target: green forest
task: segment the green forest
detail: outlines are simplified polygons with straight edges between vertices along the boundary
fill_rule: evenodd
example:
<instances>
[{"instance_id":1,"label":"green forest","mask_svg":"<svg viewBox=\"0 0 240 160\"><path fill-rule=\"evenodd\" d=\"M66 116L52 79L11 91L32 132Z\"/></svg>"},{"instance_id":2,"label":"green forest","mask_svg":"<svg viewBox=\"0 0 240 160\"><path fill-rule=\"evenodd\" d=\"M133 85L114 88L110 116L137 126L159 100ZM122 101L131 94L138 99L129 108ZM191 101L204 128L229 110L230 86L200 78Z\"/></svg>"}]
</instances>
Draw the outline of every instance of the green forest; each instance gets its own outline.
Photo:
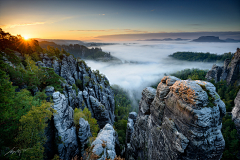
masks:
<instances>
[{"instance_id":1,"label":"green forest","mask_svg":"<svg viewBox=\"0 0 240 160\"><path fill-rule=\"evenodd\" d=\"M121 148L122 150L125 145L126 133L127 125L127 121L129 113L133 111L134 110L131 104L131 101L129 97L127 92L122 89L122 88L117 85L113 85L112 88L114 93L115 99L115 120L114 127L116 130L117 131L119 140L121 146L120 150Z\"/></svg>"},{"instance_id":2,"label":"green forest","mask_svg":"<svg viewBox=\"0 0 240 160\"><path fill-rule=\"evenodd\" d=\"M228 52L230 53L225 53L220 55L211 53L194 52L176 52L171 55L168 56L179 60L193 61L210 62L224 61L226 59L231 59L233 57L234 53Z\"/></svg>"},{"instance_id":3,"label":"green forest","mask_svg":"<svg viewBox=\"0 0 240 160\"><path fill-rule=\"evenodd\" d=\"M62 92L63 88L61 84L65 80L54 72L52 68L36 66L37 61L41 60L41 54L43 53L48 55L48 56L61 61L64 55L71 55L63 49L60 49L49 46L45 49L39 46L38 40L24 40L20 35L14 36L0 29L0 93L2 98L0 100L0 114L1 112L0 121L0 159L21 159L25 160L32 159L45 159L44 150L44 145L47 139L44 133L48 121L56 111L51 107L52 103L52 99L45 94L45 88L48 86L53 86L55 90ZM93 138L97 136L99 129L96 119L92 118L90 111L86 107L83 111L80 109L75 109L75 124L77 128L79 125L76 119L82 117L88 120L91 127L91 131ZM32 91L38 87L38 92L34 92ZM77 83L77 84L81 89L83 87ZM79 63L85 63L83 60Z\"/></svg>"}]
</instances>

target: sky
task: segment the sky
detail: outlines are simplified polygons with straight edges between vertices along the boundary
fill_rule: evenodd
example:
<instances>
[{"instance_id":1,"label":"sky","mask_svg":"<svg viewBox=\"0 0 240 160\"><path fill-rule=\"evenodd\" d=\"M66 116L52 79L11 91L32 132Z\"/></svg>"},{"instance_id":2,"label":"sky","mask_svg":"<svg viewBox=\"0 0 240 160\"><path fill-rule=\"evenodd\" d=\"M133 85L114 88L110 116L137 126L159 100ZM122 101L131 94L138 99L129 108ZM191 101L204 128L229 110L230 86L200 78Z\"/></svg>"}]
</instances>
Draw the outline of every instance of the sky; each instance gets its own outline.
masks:
<instances>
[{"instance_id":1,"label":"sky","mask_svg":"<svg viewBox=\"0 0 240 160\"><path fill-rule=\"evenodd\" d=\"M179 37L188 38L196 38L200 35L215 35L221 38L233 38L240 39L240 0L66 0L4 0L0 0L0 28L14 35L20 34L31 38L54 39L89 40L88 41L134 40L150 38L164 38L171 37L175 38Z\"/></svg>"}]
</instances>

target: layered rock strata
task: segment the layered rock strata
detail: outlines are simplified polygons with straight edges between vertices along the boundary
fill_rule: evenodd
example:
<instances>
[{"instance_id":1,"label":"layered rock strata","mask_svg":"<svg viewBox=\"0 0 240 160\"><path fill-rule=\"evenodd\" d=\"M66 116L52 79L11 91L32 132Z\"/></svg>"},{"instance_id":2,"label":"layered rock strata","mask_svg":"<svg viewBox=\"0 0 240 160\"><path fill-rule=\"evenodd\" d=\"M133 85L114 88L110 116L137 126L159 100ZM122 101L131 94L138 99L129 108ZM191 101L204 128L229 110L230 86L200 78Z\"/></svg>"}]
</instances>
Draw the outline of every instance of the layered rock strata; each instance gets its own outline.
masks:
<instances>
[{"instance_id":1,"label":"layered rock strata","mask_svg":"<svg viewBox=\"0 0 240 160\"><path fill-rule=\"evenodd\" d=\"M228 85L230 84L234 84L237 80L238 84L240 83L239 77L240 73L240 49L238 48L233 57L230 61L230 59L226 59L224 62L224 66L221 66L213 65L212 69L206 74L206 79L209 81L213 79L216 82L218 82L222 80L226 80Z\"/></svg>"},{"instance_id":2,"label":"layered rock strata","mask_svg":"<svg viewBox=\"0 0 240 160\"><path fill-rule=\"evenodd\" d=\"M158 85L157 90L147 87L142 93L142 98L139 107L139 112L134 127L134 131L131 136L130 144L126 151L128 154L126 159L172 160L179 159L186 160L199 159L220 159L225 146L225 142L221 133L222 119L226 112L225 105L216 92L214 85L208 82L202 81L181 80L175 77L169 76L165 76Z\"/></svg>"}]
</instances>

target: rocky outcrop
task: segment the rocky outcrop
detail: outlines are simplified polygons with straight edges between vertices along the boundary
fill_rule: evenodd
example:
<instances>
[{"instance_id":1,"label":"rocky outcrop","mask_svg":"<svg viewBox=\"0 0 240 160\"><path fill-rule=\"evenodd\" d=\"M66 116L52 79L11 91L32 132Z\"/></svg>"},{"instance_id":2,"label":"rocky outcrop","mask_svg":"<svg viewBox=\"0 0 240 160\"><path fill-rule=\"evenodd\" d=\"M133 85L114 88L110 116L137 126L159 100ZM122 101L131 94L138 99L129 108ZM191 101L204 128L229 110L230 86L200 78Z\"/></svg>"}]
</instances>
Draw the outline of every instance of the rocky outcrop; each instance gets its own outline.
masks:
<instances>
[{"instance_id":1,"label":"rocky outcrop","mask_svg":"<svg viewBox=\"0 0 240 160\"><path fill-rule=\"evenodd\" d=\"M175 77L169 76L165 76L158 85L157 90L147 87L149 88L144 89L141 101L140 100L139 111L134 127L134 131L131 136L130 144L126 151L128 154L126 159L172 160L179 159L189 159L187 160L196 159L220 159L225 146L225 142L221 133L222 119L226 112L225 105L216 92L214 85L208 82L202 81L181 80Z\"/></svg>"},{"instance_id":2,"label":"rocky outcrop","mask_svg":"<svg viewBox=\"0 0 240 160\"><path fill-rule=\"evenodd\" d=\"M79 108L83 110L85 107L89 109L93 118L97 119L97 122L101 130L106 124L113 125L115 117L114 114L115 106L114 95L107 78L98 71L92 71L90 67L89 68L83 60L75 59L72 55L68 56L64 54L60 55L61 59L56 57L52 57L42 53L39 55L42 60L35 63L37 67L42 68L46 67L60 76L59 80L61 83L62 88L60 90L63 94L59 92L54 92L56 88L49 86L38 86L39 88L35 87L31 89L32 94L36 95L38 91L45 91L46 95L48 96L47 101L51 102L52 97L53 99L53 108L56 112L51 120L47 121L48 125L45 130L45 136L47 137L47 141L45 145L44 144L46 159L52 159L55 154L59 155L61 159L70 159L79 154L79 148L83 149L87 142L87 140L90 135L89 128L86 121L84 122L80 119L80 128L77 132L73 122L74 108ZM15 68L14 64L5 57L3 57L4 62ZM16 93L23 89L29 87L25 84L16 89ZM79 141L80 147L78 146L77 136ZM21 63L23 70L24 66ZM117 139L117 134L115 138Z\"/></svg>"},{"instance_id":3,"label":"rocky outcrop","mask_svg":"<svg viewBox=\"0 0 240 160\"><path fill-rule=\"evenodd\" d=\"M53 99L54 105L51 107L56 110L56 112L53 117L54 123L56 130L55 136L55 140L57 144L58 152L60 159L68 160L74 157L79 153L78 146L76 131L73 120L73 110L68 104L67 100L64 95L59 92L54 92L53 95Z\"/></svg>"},{"instance_id":4,"label":"rocky outcrop","mask_svg":"<svg viewBox=\"0 0 240 160\"><path fill-rule=\"evenodd\" d=\"M103 129L102 128L98 134L97 138L94 140L92 144L93 148L92 152L97 155L99 156L99 160L105 160L105 158L109 158L113 160L114 159L116 155L115 146L119 144L118 139L117 133L110 124L106 124Z\"/></svg>"},{"instance_id":5,"label":"rocky outcrop","mask_svg":"<svg viewBox=\"0 0 240 160\"><path fill-rule=\"evenodd\" d=\"M81 150L80 149L81 155L81 157L83 157L85 152L86 147L87 149L88 138L92 136L90 130L90 126L88 122L89 121L87 121L82 118L80 118L79 121L79 127L78 136L80 143L79 143Z\"/></svg>"},{"instance_id":6,"label":"rocky outcrop","mask_svg":"<svg viewBox=\"0 0 240 160\"><path fill-rule=\"evenodd\" d=\"M85 147L89 136L87 121L80 120L80 127L78 132L76 132L76 129L73 123L73 110L76 108L81 108L82 110L87 107L97 121L101 129L108 123L113 125L115 116L114 115L115 106L114 95L112 89L110 88L108 79L104 76L99 74L99 72L94 72L86 65L84 61L77 61L73 56L69 56L63 55L62 61L57 60L55 57L49 58L46 54L41 54L43 62L39 61L36 65L43 67L49 67L54 69L55 73L59 75L65 79L65 81L62 81L63 93L55 92L54 94L54 88L50 86L46 87L45 93L49 96L47 100L50 101L50 97L53 96L54 108L57 112L52 121L47 123L54 122L54 126L50 128L47 128L45 133L48 139L45 152L48 158L52 158L52 154L48 151L53 151L55 147L51 142L55 142L58 149L58 153L61 159L70 159L81 152L80 155L83 156ZM50 130L54 132L51 135ZM57 135L53 138L52 135Z\"/></svg>"},{"instance_id":7,"label":"rocky outcrop","mask_svg":"<svg viewBox=\"0 0 240 160\"><path fill-rule=\"evenodd\" d=\"M239 139L240 137L240 89L234 101L235 105L232 111L232 119L234 122L239 135Z\"/></svg>"},{"instance_id":8,"label":"rocky outcrop","mask_svg":"<svg viewBox=\"0 0 240 160\"><path fill-rule=\"evenodd\" d=\"M96 116L94 116L97 121L98 124L100 128L103 128L105 125L106 124L110 123L111 125L111 120L109 116L109 114L105 106L101 103L95 98L93 96L89 96L91 97L89 98L92 106L92 112L94 112L94 115Z\"/></svg>"},{"instance_id":9,"label":"rocky outcrop","mask_svg":"<svg viewBox=\"0 0 240 160\"><path fill-rule=\"evenodd\" d=\"M240 50L239 47L231 60L227 59L224 62L224 66L218 66L214 64L212 68L206 75L206 79L209 81L213 79L215 82L219 82L221 80L226 80L228 85L230 84L234 84L237 80L238 85L240 82L240 78L239 80L240 74Z\"/></svg>"},{"instance_id":10,"label":"rocky outcrop","mask_svg":"<svg viewBox=\"0 0 240 160\"><path fill-rule=\"evenodd\" d=\"M213 79L215 82L219 82L220 80L221 74L222 76L223 71L223 67L218 66L215 64L214 64L211 70L210 69L206 75L206 77L209 81ZM227 74L227 73L224 73L224 75ZM224 72L226 72L226 70L224 70Z\"/></svg>"},{"instance_id":11,"label":"rocky outcrop","mask_svg":"<svg viewBox=\"0 0 240 160\"><path fill-rule=\"evenodd\" d=\"M91 69L86 65L84 61L78 61L71 55L69 56L63 55L62 61L58 61L56 57L49 58L46 54L41 54L43 62L40 61L36 64L45 67L49 67L54 69L55 73L59 75L65 79L65 82L62 82L63 92L68 103L73 109L78 108L84 109L86 106L91 112L93 117L98 120L100 128L104 127L108 123L113 124L115 116L114 115L115 106L114 95L112 89L110 88L108 79L104 76L95 71L91 71ZM77 85L77 90L72 86ZM53 91L46 91L46 93L49 93ZM75 83L78 82L78 85Z\"/></svg>"},{"instance_id":12,"label":"rocky outcrop","mask_svg":"<svg viewBox=\"0 0 240 160\"><path fill-rule=\"evenodd\" d=\"M134 131L134 125L136 121L137 115L137 113L135 112L130 112L129 114L127 126L126 132L126 136L125 149L127 151L129 151L130 148L130 142L132 134ZM125 152L125 157L128 157L128 152ZM127 149L128 147L129 149Z\"/></svg>"}]
</instances>

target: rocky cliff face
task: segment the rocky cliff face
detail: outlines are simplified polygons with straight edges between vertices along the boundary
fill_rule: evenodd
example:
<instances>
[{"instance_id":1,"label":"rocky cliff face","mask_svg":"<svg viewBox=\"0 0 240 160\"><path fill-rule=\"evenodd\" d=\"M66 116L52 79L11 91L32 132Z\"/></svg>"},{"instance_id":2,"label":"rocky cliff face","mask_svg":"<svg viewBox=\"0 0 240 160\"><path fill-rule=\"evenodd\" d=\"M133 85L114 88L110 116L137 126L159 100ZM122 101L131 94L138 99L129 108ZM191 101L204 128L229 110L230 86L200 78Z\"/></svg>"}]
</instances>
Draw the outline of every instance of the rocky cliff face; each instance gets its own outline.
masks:
<instances>
[{"instance_id":1,"label":"rocky cliff face","mask_svg":"<svg viewBox=\"0 0 240 160\"><path fill-rule=\"evenodd\" d=\"M207 73L206 78L209 81L213 79L214 79L215 82L219 82L221 80L226 80L228 85L231 84L235 83L236 81L240 82L239 80L240 70L240 49L238 48L232 59L233 60L226 59L224 62L224 66L221 66L213 65L212 69Z\"/></svg>"},{"instance_id":2,"label":"rocky cliff face","mask_svg":"<svg viewBox=\"0 0 240 160\"><path fill-rule=\"evenodd\" d=\"M239 91L234 101L235 105L232 111L232 119L234 122L240 138L240 91Z\"/></svg>"},{"instance_id":3,"label":"rocky cliff face","mask_svg":"<svg viewBox=\"0 0 240 160\"><path fill-rule=\"evenodd\" d=\"M80 153L81 151L81 157L85 156L84 155L85 149L87 148L88 138L92 136L90 130L90 126L88 122L89 121L87 121L82 118L80 118L79 123L79 127L78 136L80 143L78 143L82 146L80 146L81 150Z\"/></svg>"},{"instance_id":4,"label":"rocky cliff face","mask_svg":"<svg viewBox=\"0 0 240 160\"><path fill-rule=\"evenodd\" d=\"M41 56L43 60L36 63L43 67L54 68L55 73L59 75L65 79L65 82L62 82L63 90L63 95L59 92L54 92L54 88L50 86L46 88L46 94L49 96L53 96L53 100L54 104L53 107L57 112L54 116L53 121L54 121L54 125L48 127L45 133L47 137L51 137L45 146L46 150L46 153L51 160L53 154L50 154L49 150L54 150L53 142L57 147L58 153L61 159L70 159L77 155L83 155L88 139L90 135L90 131L89 124L85 120L81 119L79 120L80 128L77 132L73 122L73 116L75 108L79 108L83 109L86 107L88 108L99 125L100 128L102 128L107 124L113 125L115 116L114 117L115 104L113 91L110 87L108 79L97 71L93 71L86 65L84 61L78 61L71 56L67 56L63 55L62 61L60 61L55 58L50 58L43 54ZM78 86L77 88L72 86ZM48 102L50 99L48 97ZM47 122L51 124L52 122Z\"/></svg>"},{"instance_id":5,"label":"rocky cliff face","mask_svg":"<svg viewBox=\"0 0 240 160\"><path fill-rule=\"evenodd\" d=\"M129 113L129 114L127 126L126 135L125 150L125 157L128 157L129 154L132 154L127 152L128 151L130 151L130 143L131 137L134 131L134 126L136 122L137 114L136 112L133 112Z\"/></svg>"},{"instance_id":6,"label":"rocky cliff face","mask_svg":"<svg viewBox=\"0 0 240 160\"><path fill-rule=\"evenodd\" d=\"M54 58L50 58L46 55L42 54L41 55L43 62L40 61L36 64L44 67L48 67L53 68L55 72L66 80L66 81L62 83L64 89L63 93L67 99L68 105L72 107L73 109L78 108L84 109L86 106L90 110L94 118L98 120L98 123L101 129L108 123L113 124L115 116L114 115L115 106L113 90L110 87L108 79L104 76L100 74L96 71L91 71L91 69L86 65L84 61L78 61L74 59L72 55L68 56L63 55L63 58L61 62L57 60L53 57ZM77 81L81 88L74 89L73 86ZM50 93L53 93L51 89Z\"/></svg>"},{"instance_id":7,"label":"rocky cliff face","mask_svg":"<svg viewBox=\"0 0 240 160\"><path fill-rule=\"evenodd\" d=\"M202 81L181 80L175 77L169 76L165 76L158 85L157 90L149 87L143 90L142 94L142 98L139 104L139 113L136 120L130 142L127 148L127 155L126 159L139 159L164 160L187 159L189 160L194 159L220 159L225 146L225 142L221 133L222 119L226 112L225 105L216 92L214 85L208 82Z\"/></svg>"},{"instance_id":8,"label":"rocky cliff face","mask_svg":"<svg viewBox=\"0 0 240 160\"><path fill-rule=\"evenodd\" d=\"M54 121L54 125L56 130L55 134L56 144L57 142L58 151L60 159L66 159L66 160L70 159L78 154L79 154L77 138L76 131L76 129L73 122L73 110L68 104L67 100L64 95L59 92L55 92L53 95L53 99L54 105L52 106L56 111L56 112L53 119Z\"/></svg>"}]
</instances>

